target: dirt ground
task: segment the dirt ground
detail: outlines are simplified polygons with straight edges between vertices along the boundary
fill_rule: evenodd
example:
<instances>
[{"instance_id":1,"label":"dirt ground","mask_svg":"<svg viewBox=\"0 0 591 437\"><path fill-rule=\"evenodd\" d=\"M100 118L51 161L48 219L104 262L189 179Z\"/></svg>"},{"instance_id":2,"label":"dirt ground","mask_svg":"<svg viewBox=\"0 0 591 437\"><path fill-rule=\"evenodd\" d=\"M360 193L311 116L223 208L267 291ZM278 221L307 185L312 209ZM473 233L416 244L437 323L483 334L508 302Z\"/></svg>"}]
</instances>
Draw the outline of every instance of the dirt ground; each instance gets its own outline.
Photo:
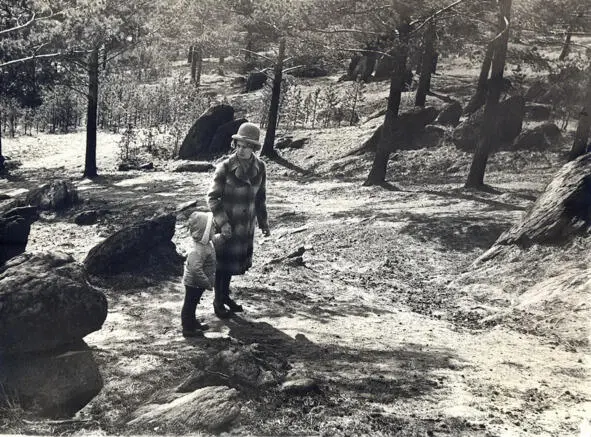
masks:
<instances>
[{"instance_id":1,"label":"dirt ground","mask_svg":"<svg viewBox=\"0 0 591 437\"><path fill-rule=\"evenodd\" d=\"M290 168L269 161L268 207L273 234L267 238L257 235L253 268L244 276L233 279L233 293L246 309L242 316L226 321L217 320L212 311L212 292L206 293L197 315L212 327L204 339L186 340L180 334L180 311L183 295L180 277L139 288L105 288L110 310L102 330L87 336L106 382L103 391L68 424L27 420L8 432L54 434L131 434L125 424L133 411L147 402L161 402L190 374L195 358L213 345L258 343L263 350L289 361L293 372L318 379L322 392L291 398L276 390L242 394L243 408L239 421L226 432L232 435L276 435L535 436L590 435L591 399L589 342L566 342L531 327L534 318L499 318L493 323L479 323L484 318L507 311L515 303L512 299L526 289L509 290L511 284L522 283L527 274L515 269L479 270L475 282L473 262L491 246L497 237L524 213L560 165L561 150L538 153L497 153L491 159L486 179L499 193L474 192L461 188L471 157L450 146L396 153L389 164L388 179L397 190L361 186L371 166L371 156L343 158L376 127L370 122L358 126L295 132L312 138L303 149L282 152ZM13 195L52 179L72 177L85 203L61 216L45 215L33 225L28 250L63 250L82 261L91 247L124 225L197 198L200 209L212 174L170 173L165 163L156 163L156 172L115 172L118 135L100 133L98 143L98 163L101 177L95 181L81 180L85 133L5 139L5 154L23 163L7 180L0 180L0 191ZM107 208L111 213L92 226L75 226L71 217L82 209ZM185 215L180 214L174 239L180 252L186 247ZM288 254L304 246L303 265L269 261ZM156 428L144 432L158 434L171 431Z\"/></svg>"}]
</instances>

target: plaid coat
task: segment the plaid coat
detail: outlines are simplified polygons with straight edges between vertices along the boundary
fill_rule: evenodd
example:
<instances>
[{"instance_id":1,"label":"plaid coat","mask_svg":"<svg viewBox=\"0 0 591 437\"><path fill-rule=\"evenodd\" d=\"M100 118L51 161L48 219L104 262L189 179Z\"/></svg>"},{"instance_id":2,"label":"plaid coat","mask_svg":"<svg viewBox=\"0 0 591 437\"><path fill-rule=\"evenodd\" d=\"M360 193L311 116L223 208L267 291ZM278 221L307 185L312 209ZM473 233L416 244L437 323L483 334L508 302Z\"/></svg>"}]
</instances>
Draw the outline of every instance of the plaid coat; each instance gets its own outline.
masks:
<instances>
[{"instance_id":1,"label":"plaid coat","mask_svg":"<svg viewBox=\"0 0 591 437\"><path fill-rule=\"evenodd\" d=\"M253 244L256 221L261 229L268 228L268 223L266 205L266 166L257 156L253 155L254 161L248 173L243 172L235 153L217 165L211 186L207 194L208 205L213 214L215 224L218 230L226 223L230 224L232 231L231 237L216 246L217 270L234 275L244 273L252 266Z\"/></svg>"}]
</instances>

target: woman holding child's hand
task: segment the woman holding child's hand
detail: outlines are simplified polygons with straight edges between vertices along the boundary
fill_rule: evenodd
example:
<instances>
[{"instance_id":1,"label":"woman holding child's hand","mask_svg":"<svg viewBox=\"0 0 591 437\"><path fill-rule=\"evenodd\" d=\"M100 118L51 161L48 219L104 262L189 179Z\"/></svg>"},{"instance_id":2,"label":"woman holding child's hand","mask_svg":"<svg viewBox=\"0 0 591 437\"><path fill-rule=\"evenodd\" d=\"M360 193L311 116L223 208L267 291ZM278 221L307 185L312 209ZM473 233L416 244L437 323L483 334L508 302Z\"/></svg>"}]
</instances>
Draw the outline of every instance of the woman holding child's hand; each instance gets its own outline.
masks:
<instances>
[{"instance_id":1,"label":"woman holding child's hand","mask_svg":"<svg viewBox=\"0 0 591 437\"><path fill-rule=\"evenodd\" d=\"M266 206L266 165L253 153L261 148L259 127L251 123L243 123L236 134L232 136L235 153L217 165L212 184L207 196L209 207L213 213L215 224L220 234L214 241L216 249L216 261L214 311L219 318L229 317L232 312L241 312L244 308L230 298L230 291L229 287L232 275L243 275L252 265L253 245L256 222L265 236L270 236Z\"/></svg>"}]
</instances>

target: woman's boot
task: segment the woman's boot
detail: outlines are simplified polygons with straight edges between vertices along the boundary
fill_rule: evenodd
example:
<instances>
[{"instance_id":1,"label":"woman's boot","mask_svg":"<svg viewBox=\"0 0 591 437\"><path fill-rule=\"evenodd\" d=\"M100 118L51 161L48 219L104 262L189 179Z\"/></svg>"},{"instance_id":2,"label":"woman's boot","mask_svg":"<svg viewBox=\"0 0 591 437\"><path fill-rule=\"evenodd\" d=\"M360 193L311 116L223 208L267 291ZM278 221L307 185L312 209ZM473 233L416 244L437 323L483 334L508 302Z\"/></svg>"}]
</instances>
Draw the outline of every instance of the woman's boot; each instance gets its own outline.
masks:
<instances>
[{"instance_id":1,"label":"woman's boot","mask_svg":"<svg viewBox=\"0 0 591 437\"><path fill-rule=\"evenodd\" d=\"M215 315L220 318L223 319L231 317L232 313L225 308L224 303L226 294L224 284L223 276L226 276L222 273L217 270L215 275L214 294L214 300L213 304L214 310Z\"/></svg>"}]
</instances>

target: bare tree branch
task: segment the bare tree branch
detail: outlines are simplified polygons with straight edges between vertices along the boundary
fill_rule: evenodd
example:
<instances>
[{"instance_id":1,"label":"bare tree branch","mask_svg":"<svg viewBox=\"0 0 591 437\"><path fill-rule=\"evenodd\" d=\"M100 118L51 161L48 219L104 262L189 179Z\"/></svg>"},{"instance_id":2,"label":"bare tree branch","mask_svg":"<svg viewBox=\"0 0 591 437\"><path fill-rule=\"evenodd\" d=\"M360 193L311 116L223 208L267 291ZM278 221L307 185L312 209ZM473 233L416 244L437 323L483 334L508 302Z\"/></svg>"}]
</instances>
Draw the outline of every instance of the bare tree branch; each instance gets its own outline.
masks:
<instances>
[{"instance_id":1,"label":"bare tree branch","mask_svg":"<svg viewBox=\"0 0 591 437\"><path fill-rule=\"evenodd\" d=\"M430 16L421 23L417 28L412 31L413 33L418 31L427 24L434 19L440 15L456 6L466 0L456 0L456 1L449 5L437 11ZM419 19L418 19L411 22L409 26L413 26L416 24L421 20Z\"/></svg>"},{"instance_id":2,"label":"bare tree branch","mask_svg":"<svg viewBox=\"0 0 591 437\"><path fill-rule=\"evenodd\" d=\"M274 62L274 60L266 56L260 54L256 52L252 51L242 48L238 49L241 51L242 51L258 56L263 58L272 62Z\"/></svg>"},{"instance_id":3,"label":"bare tree branch","mask_svg":"<svg viewBox=\"0 0 591 437\"><path fill-rule=\"evenodd\" d=\"M0 36L1 36L8 33L17 31L25 28L31 25L36 19L36 14L34 11L33 14L31 18L25 23L24 24L15 26L11 28L5 29L1 31L0 32Z\"/></svg>"},{"instance_id":4,"label":"bare tree branch","mask_svg":"<svg viewBox=\"0 0 591 437\"><path fill-rule=\"evenodd\" d=\"M30 61L36 59L42 59L59 57L64 55L64 53L60 52L56 52L54 53L40 54L36 54L26 57L0 63L0 68L6 67L7 66L16 64Z\"/></svg>"}]
</instances>

